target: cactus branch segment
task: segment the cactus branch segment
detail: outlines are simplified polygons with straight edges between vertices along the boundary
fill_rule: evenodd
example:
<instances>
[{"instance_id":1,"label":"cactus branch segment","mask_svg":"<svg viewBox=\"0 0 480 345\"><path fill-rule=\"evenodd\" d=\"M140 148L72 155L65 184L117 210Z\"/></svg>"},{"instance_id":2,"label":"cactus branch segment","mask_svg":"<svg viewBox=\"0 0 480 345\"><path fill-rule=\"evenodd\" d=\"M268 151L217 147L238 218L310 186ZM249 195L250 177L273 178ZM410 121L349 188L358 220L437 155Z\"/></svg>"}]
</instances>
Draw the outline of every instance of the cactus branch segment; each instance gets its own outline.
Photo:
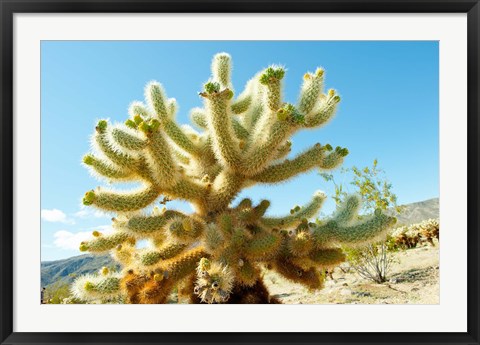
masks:
<instances>
[{"instance_id":1,"label":"cactus branch segment","mask_svg":"<svg viewBox=\"0 0 480 345\"><path fill-rule=\"evenodd\" d=\"M289 228L294 227L300 224L306 220L310 219L316 216L320 210L323 204L326 199L326 196L323 192L319 191L314 194L314 195L310 203L309 203L303 207L298 207L291 210L291 214L283 217L266 217L262 218L261 222L266 226L271 227L278 227Z\"/></svg>"}]
</instances>

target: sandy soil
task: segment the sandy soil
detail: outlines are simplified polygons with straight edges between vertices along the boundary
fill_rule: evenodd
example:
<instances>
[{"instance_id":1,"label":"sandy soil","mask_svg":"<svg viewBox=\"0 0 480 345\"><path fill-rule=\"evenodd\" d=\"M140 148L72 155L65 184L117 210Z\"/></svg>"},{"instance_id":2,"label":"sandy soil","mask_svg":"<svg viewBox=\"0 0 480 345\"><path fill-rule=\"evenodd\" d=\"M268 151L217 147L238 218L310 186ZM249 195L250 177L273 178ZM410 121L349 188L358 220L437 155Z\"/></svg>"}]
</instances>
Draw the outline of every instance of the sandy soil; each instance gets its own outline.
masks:
<instances>
[{"instance_id":1,"label":"sandy soil","mask_svg":"<svg viewBox=\"0 0 480 345\"><path fill-rule=\"evenodd\" d=\"M381 284L373 283L360 277L351 269L347 272L343 272L339 267L334 270L333 279L327 278L323 290L311 292L300 285L291 282L273 272L266 272L264 278L271 294L277 297L285 304L439 304L439 245L434 247L430 246L416 248L394 253L396 261L392 266L388 282ZM348 271L348 265L343 264L344 269Z\"/></svg>"}]
</instances>

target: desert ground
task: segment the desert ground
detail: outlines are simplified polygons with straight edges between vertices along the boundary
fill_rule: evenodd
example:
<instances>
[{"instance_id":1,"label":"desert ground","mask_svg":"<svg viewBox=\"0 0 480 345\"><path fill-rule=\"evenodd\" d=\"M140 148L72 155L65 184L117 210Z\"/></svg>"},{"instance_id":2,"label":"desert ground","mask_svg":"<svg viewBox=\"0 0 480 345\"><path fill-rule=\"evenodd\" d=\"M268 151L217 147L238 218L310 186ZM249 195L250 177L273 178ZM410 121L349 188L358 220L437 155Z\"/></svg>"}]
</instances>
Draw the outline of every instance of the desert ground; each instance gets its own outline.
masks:
<instances>
[{"instance_id":1,"label":"desert ground","mask_svg":"<svg viewBox=\"0 0 480 345\"><path fill-rule=\"evenodd\" d=\"M278 298L285 304L439 304L439 248L438 244L434 246L424 246L394 253L395 261L392 265L389 281L382 284L377 284L362 278L357 274L345 263L335 269L333 273L333 280L328 277L322 290L312 292L298 284L293 283L270 271L265 272L264 280L269 289L271 294Z\"/></svg>"}]
</instances>

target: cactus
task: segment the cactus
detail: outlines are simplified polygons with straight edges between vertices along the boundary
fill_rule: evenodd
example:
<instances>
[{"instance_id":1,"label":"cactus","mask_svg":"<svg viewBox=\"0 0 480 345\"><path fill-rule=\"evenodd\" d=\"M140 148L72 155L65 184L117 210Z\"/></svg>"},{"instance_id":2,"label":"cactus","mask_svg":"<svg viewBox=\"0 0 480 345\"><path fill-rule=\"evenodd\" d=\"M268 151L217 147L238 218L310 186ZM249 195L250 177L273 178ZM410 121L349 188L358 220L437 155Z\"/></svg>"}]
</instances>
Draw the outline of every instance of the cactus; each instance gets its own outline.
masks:
<instances>
[{"instance_id":1,"label":"cactus","mask_svg":"<svg viewBox=\"0 0 480 345\"><path fill-rule=\"evenodd\" d=\"M235 97L231 82L231 57L223 52L213 58L211 78L199 94L205 107L192 109L190 116L200 133L188 126L181 126L175 121L176 103L157 82L150 82L145 89L146 104L137 101L131 104L128 118L124 124L111 124L106 120L99 121L92 139L94 150L82 159L94 176L103 178L108 182L139 182L138 190L120 191L98 188L86 192L82 203L116 215L112 221L115 232L107 236L98 233L80 245L81 250L96 253L109 251L124 269L118 273L104 273L79 278L72 286L76 298L87 300L111 300L115 295L129 303L165 303L175 287L182 295L190 295L190 303L278 303L269 294L262 280L262 270L272 269L292 281L316 290L323 286L324 270L346 260L339 245L365 243L375 239L396 221L378 211L359 222L357 215L360 199L355 196L349 197L333 216L317 224L308 221L317 215L326 197L322 192L315 193L311 202L302 207L297 206L284 216L266 216L270 201L264 200L255 205L249 198L235 203L235 198L243 188L259 183L278 184L313 169L330 170L339 166L349 151L345 148L317 143L295 157L287 158L292 145L290 137L299 130L320 127L332 119L341 99L334 89L324 92L324 69L305 74L297 105L284 102L282 93L285 70L282 66L271 66L262 71L247 83L244 91ZM152 207L161 196L165 200L186 200L194 206L195 212L190 214L164 208ZM137 249L134 244L139 240L149 240L150 248Z\"/></svg>"},{"instance_id":2,"label":"cactus","mask_svg":"<svg viewBox=\"0 0 480 345\"><path fill-rule=\"evenodd\" d=\"M403 249L408 249L416 247L420 244L430 243L430 245L435 246L435 239L439 242L439 229L440 225L438 219L428 219L419 223L408 225L410 226L402 226L392 230L391 236L394 246Z\"/></svg>"}]
</instances>

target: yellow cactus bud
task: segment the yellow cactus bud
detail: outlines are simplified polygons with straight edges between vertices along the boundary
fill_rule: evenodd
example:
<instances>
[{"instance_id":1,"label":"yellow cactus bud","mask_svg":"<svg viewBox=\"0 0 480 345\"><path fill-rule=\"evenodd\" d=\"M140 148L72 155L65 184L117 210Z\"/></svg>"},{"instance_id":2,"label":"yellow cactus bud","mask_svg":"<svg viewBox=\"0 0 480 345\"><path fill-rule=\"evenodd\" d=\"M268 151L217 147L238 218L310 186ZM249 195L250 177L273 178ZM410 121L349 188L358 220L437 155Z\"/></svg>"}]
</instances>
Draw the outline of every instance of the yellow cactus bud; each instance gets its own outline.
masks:
<instances>
[{"instance_id":1,"label":"yellow cactus bud","mask_svg":"<svg viewBox=\"0 0 480 345\"><path fill-rule=\"evenodd\" d=\"M83 199L83 204L89 206L87 205L91 205L94 202L95 198L95 193L92 189L91 191L86 192Z\"/></svg>"},{"instance_id":2,"label":"yellow cactus bud","mask_svg":"<svg viewBox=\"0 0 480 345\"><path fill-rule=\"evenodd\" d=\"M93 291L95 287L95 285L91 282L86 282L84 285L84 289L87 291Z\"/></svg>"},{"instance_id":3,"label":"yellow cactus bud","mask_svg":"<svg viewBox=\"0 0 480 345\"><path fill-rule=\"evenodd\" d=\"M96 230L92 232L92 234L94 237L98 237L102 235L101 234L99 231Z\"/></svg>"},{"instance_id":4,"label":"yellow cactus bud","mask_svg":"<svg viewBox=\"0 0 480 345\"><path fill-rule=\"evenodd\" d=\"M206 258L201 258L201 259L199 263L199 267L201 271L207 271L211 266L211 261Z\"/></svg>"},{"instance_id":5,"label":"yellow cactus bud","mask_svg":"<svg viewBox=\"0 0 480 345\"><path fill-rule=\"evenodd\" d=\"M317 77L322 77L324 74L324 70L321 68L317 68L316 72L315 73Z\"/></svg>"},{"instance_id":6,"label":"yellow cactus bud","mask_svg":"<svg viewBox=\"0 0 480 345\"><path fill-rule=\"evenodd\" d=\"M228 89L225 90L225 95L227 99L232 99L234 94L232 90Z\"/></svg>"},{"instance_id":7,"label":"yellow cactus bud","mask_svg":"<svg viewBox=\"0 0 480 345\"><path fill-rule=\"evenodd\" d=\"M136 125L138 125L143 122L143 118L139 115L138 114L134 116L133 121L134 121Z\"/></svg>"},{"instance_id":8,"label":"yellow cactus bud","mask_svg":"<svg viewBox=\"0 0 480 345\"><path fill-rule=\"evenodd\" d=\"M102 275L109 275L107 274L111 271L106 267L102 267L101 272Z\"/></svg>"},{"instance_id":9,"label":"yellow cactus bud","mask_svg":"<svg viewBox=\"0 0 480 345\"><path fill-rule=\"evenodd\" d=\"M158 282L162 281L164 277L163 274L161 274L157 273L156 275L155 273L153 277L154 281Z\"/></svg>"}]
</instances>

